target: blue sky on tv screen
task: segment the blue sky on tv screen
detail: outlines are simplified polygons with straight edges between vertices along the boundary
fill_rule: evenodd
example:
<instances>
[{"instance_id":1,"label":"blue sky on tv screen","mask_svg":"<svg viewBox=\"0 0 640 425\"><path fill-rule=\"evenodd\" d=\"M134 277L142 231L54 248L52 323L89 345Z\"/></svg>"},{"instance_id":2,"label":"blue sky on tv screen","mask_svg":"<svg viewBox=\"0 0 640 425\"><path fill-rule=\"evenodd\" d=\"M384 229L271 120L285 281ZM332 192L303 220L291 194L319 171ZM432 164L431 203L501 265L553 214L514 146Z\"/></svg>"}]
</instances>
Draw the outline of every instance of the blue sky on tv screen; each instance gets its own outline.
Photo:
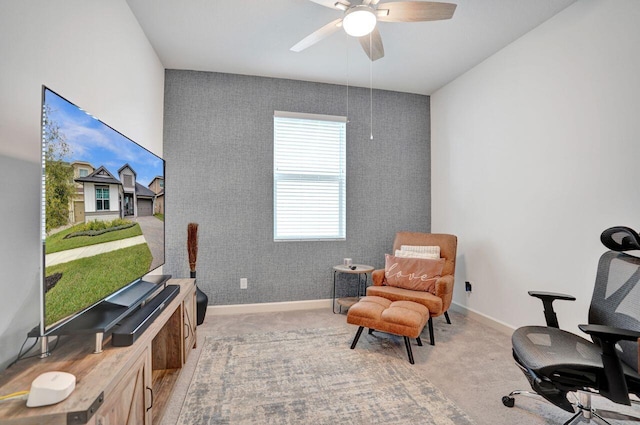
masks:
<instances>
[{"instance_id":1,"label":"blue sky on tv screen","mask_svg":"<svg viewBox=\"0 0 640 425\"><path fill-rule=\"evenodd\" d=\"M59 128L70 148L70 154L65 160L69 162L80 161L88 162L96 169L103 165L118 180L118 169L127 164L136 172L136 181L144 186L148 186L156 176L163 176L163 161L158 157L71 103L45 88L45 104L50 107L50 118Z\"/></svg>"}]
</instances>

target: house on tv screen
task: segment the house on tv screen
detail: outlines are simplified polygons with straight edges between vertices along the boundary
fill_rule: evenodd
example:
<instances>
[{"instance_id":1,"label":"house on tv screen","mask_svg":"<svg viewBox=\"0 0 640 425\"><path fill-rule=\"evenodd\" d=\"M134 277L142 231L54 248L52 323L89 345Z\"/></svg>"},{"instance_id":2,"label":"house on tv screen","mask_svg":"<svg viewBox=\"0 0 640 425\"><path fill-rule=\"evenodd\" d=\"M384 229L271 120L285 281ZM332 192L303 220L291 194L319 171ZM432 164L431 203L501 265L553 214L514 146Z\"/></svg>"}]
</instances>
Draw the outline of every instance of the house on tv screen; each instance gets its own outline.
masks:
<instances>
[{"instance_id":1,"label":"house on tv screen","mask_svg":"<svg viewBox=\"0 0 640 425\"><path fill-rule=\"evenodd\" d=\"M164 214L164 178L161 176L157 176L149 183L148 187L155 193L154 214Z\"/></svg>"},{"instance_id":2,"label":"house on tv screen","mask_svg":"<svg viewBox=\"0 0 640 425\"><path fill-rule=\"evenodd\" d=\"M157 192L141 184L136 181L136 173L129 164L123 165L118 171L118 178L114 177L103 165L96 169L86 162L73 162L75 181L77 185L71 215L75 223L99 220L108 221L119 218L146 216L164 212L164 192L163 187L164 179L160 176L155 177L150 186L161 189Z\"/></svg>"}]
</instances>

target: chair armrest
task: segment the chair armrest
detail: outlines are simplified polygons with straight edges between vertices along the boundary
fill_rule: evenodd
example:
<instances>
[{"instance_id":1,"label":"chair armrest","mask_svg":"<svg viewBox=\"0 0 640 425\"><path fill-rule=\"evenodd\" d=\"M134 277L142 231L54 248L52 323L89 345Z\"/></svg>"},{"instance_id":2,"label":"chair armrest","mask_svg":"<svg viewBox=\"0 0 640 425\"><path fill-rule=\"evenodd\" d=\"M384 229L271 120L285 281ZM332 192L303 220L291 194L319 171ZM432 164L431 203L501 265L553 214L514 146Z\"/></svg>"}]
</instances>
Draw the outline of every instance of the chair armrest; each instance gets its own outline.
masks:
<instances>
[{"instance_id":1,"label":"chair armrest","mask_svg":"<svg viewBox=\"0 0 640 425\"><path fill-rule=\"evenodd\" d=\"M449 274L439 277L436 281L436 296L441 298L445 298L448 294L449 295L453 294L453 275ZM447 307L442 309L446 312L449 307L450 306L446 306Z\"/></svg>"},{"instance_id":2,"label":"chair armrest","mask_svg":"<svg viewBox=\"0 0 640 425\"><path fill-rule=\"evenodd\" d=\"M617 403L630 405L629 393L622 365L617 353L615 346L618 341L623 340L627 340L632 341L640 338L640 332L600 325L585 325L583 324L578 326L582 331L598 339L602 349L601 358L603 363L604 377L607 381L606 385L600 385L599 393Z\"/></svg>"},{"instance_id":3,"label":"chair armrest","mask_svg":"<svg viewBox=\"0 0 640 425\"><path fill-rule=\"evenodd\" d=\"M601 325L589 324L582 324L578 326L583 332L596 337L603 341L615 343L621 340L625 340L632 341L640 338L640 332L631 330Z\"/></svg>"},{"instance_id":4,"label":"chair armrest","mask_svg":"<svg viewBox=\"0 0 640 425\"><path fill-rule=\"evenodd\" d=\"M432 316L437 316L447 311L451 305L451 301L453 298L453 281L454 283L453 275L447 274L437 279L436 281L435 290L435 296L442 300L442 311L433 311L429 310Z\"/></svg>"},{"instance_id":5,"label":"chair armrest","mask_svg":"<svg viewBox=\"0 0 640 425\"><path fill-rule=\"evenodd\" d=\"M542 301L544 309L544 313L546 322L549 327L559 328L557 317L552 304L554 300L565 300L574 301L577 299L570 295L558 293L538 291L528 291L528 295L538 298Z\"/></svg>"},{"instance_id":6,"label":"chair armrest","mask_svg":"<svg viewBox=\"0 0 640 425\"><path fill-rule=\"evenodd\" d=\"M385 270L383 269L377 269L379 270L374 270L371 275L372 279L372 282L374 286L382 286L385 278Z\"/></svg>"},{"instance_id":7,"label":"chair armrest","mask_svg":"<svg viewBox=\"0 0 640 425\"><path fill-rule=\"evenodd\" d=\"M565 300L575 301L577 299L570 295L559 293L539 291L528 291L528 295L542 299L548 299L552 300L552 301L556 299Z\"/></svg>"}]
</instances>

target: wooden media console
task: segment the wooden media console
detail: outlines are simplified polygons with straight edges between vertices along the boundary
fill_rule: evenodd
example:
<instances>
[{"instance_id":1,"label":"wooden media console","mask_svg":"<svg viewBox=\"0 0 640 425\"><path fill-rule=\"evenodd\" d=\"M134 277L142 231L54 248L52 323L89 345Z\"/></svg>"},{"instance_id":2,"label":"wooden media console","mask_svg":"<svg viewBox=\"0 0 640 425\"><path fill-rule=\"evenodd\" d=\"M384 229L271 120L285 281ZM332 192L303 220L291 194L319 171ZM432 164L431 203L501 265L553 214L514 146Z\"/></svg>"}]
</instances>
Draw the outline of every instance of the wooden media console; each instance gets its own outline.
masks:
<instances>
[{"instance_id":1,"label":"wooden media console","mask_svg":"<svg viewBox=\"0 0 640 425\"><path fill-rule=\"evenodd\" d=\"M25 359L0 374L0 396L29 389L32 381L42 373L52 371L63 371L76 375L76 387L67 399L57 404L33 408L26 407L26 400L11 400L0 403L0 422L4 425L24 425L37 424L66 425L84 424L97 425L116 425L155 424L159 423L174 385L191 350L196 345L196 288L194 279L171 279L166 283L180 286L180 293L169 302L148 328L128 347L112 347L110 336L105 340L102 353L94 354L94 341L86 335L62 336L58 346L49 357Z\"/></svg>"}]
</instances>

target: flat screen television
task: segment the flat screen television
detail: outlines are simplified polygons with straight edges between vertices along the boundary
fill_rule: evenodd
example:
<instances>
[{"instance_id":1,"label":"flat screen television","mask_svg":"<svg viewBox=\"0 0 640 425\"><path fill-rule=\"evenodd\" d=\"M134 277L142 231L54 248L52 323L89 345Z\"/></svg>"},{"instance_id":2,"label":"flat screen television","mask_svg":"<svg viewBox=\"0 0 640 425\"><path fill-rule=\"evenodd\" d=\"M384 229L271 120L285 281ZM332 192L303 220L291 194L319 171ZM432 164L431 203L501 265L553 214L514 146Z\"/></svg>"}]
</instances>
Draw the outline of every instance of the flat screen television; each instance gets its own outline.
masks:
<instances>
[{"instance_id":1,"label":"flat screen television","mask_svg":"<svg viewBox=\"0 0 640 425\"><path fill-rule=\"evenodd\" d=\"M42 230L43 262L40 336L64 334L64 328L92 309L110 307L117 319L130 310L133 304L142 302L144 297L153 291L153 284L141 278L164 263L164 160L141 146L48 88L43 86L42 95ZM80 332L100 332L105 313L101 311L93 318L71 327Z\"/></svg>"}]
</instances>

